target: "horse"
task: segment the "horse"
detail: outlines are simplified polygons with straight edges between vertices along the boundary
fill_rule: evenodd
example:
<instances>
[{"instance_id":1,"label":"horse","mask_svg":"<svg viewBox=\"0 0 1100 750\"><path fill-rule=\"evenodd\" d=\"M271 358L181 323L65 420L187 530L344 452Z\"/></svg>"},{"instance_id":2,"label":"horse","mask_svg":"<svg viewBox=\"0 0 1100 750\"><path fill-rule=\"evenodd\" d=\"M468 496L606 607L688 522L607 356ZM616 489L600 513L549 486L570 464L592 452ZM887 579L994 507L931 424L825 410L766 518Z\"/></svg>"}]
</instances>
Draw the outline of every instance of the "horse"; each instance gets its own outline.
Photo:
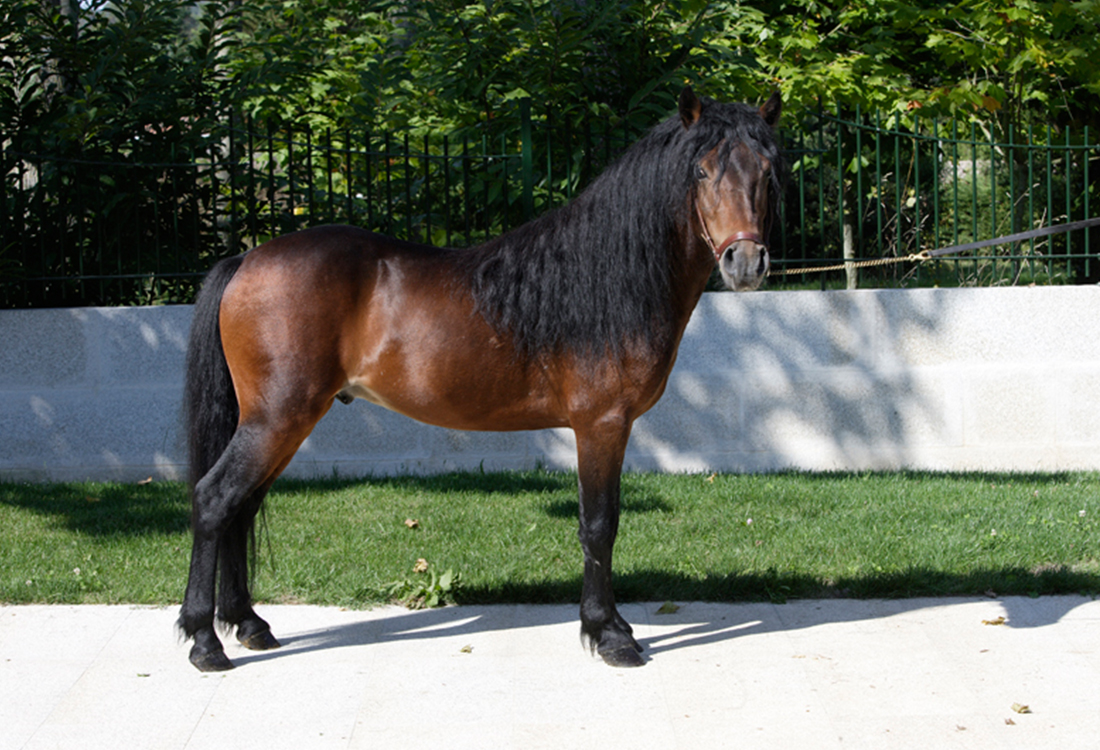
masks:
<instances>
[{"instance_id":1,"label":"horse","mask_svg":"<svg viewBox=\"0 0 1100 750\"><path fill-rule=\"evenodd\" d=\"M782 106L778 91L761 107L713 101L684 88L676 112L648 132L572 201L484 244L462 250L408 243L349 226L319 226L278 237L211 268L197 297L189 336L185 384L193 547L178 629L193 645L188 659L201 672L233 669L215 630L215 618L248 649L267 650L281 645L252 607L247 549L265 495L311 431L337 400L364 399L420 421L458 430L506 431L569 427L576 436L579 488L579 539L584 558L580 611L582 641L608 664L622 668L645 664L630 625L616 610L612 584L612 552L619 525L621 468L633 422L662 397L686 325L716 266L724 283L733 290L757 289L769 270L768 236L777 213L782 158L775 133Z\"/></svg>"}]
</instances>

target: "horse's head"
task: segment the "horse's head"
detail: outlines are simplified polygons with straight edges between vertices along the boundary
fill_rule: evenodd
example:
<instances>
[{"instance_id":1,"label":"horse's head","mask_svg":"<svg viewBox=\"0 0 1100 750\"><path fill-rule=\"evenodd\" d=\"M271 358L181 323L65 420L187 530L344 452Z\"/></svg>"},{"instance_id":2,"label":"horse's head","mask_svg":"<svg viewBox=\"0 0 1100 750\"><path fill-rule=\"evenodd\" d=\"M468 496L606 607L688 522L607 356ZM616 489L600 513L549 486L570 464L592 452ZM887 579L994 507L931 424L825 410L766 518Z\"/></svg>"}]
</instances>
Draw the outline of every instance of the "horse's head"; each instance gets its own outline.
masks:
<instances>
[{"instance_id":1,"label":"horse's head","mask_svg":"<svg viewBox=\"0 0 1100 750\"><path fill-rule=\"evenodd\" d=\"M766 133L769 149L755 148L751 138L735 139L728 135L704 153L694 164L693 221L697 234L713 253L724 282L729 288L739 291L756 289L763 281L769 268L768 237L777 207L777 181L775 173L780 167L771 132L779 120L781 101L777 91L758 112L738 110L734 113L741 118L758 116L767 127L748 127L749 132ZM691 131L704 115L704 105L689 87L680 95L679 112L684 128ZM707 102L707 107L731 107L736 105L719 105Z\"/></svg>"}]
</instances>

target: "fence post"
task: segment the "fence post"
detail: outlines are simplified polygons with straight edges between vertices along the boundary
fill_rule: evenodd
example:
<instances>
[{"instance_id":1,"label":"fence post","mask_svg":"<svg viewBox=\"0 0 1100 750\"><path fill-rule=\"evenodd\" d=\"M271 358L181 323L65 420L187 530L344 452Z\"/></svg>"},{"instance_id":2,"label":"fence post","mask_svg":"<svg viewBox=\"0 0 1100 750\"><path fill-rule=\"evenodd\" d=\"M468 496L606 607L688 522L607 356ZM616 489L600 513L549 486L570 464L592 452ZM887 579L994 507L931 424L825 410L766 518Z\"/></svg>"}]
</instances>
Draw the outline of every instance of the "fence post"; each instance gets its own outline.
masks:
<instances>
[{"instance_id":1,"label":"fence post","mask_svg":"<svg viewBox=\"0 0 1100 750\"><path fill-rule=\"evenodd\" d=\"M8 244L8 228L12 220L7 214L7 178L8 172L4 133L0 132L0 274L2 272L4 257L9 249ZM15 190L18 195L21 185Z\"/></svg>"},{"instance_id":2,"label":"fence post","mask_svg":"<svg viewBox=\"0 0 1100 750\"><path fill-rule=\"evenodd\" d=\"M1089 126L1085 125L1083 135L1083 177L1084 217L1089 218L1091 215L1089 209L1089 192L1090 188L1089 173ZM1089 226L1084 229L1084 252L1086 257L1084 263L1085 273L1086 277L1091 275L1091 257L1089 257L1089 252L1091 247L1090 240Z\"/></svg>"},{"instance_id":3,"label":"fence post","mask_svg":"<svg viewBox=\"0 0 1100 750\"><path fill-rule=\"evenodd\" d=\"M524 221L529 221L533 218L534 210L534 173L531 110L531 101L528 97L520 100L521 132L521 172L523 213Z\"/></svg>"}]
</instances>

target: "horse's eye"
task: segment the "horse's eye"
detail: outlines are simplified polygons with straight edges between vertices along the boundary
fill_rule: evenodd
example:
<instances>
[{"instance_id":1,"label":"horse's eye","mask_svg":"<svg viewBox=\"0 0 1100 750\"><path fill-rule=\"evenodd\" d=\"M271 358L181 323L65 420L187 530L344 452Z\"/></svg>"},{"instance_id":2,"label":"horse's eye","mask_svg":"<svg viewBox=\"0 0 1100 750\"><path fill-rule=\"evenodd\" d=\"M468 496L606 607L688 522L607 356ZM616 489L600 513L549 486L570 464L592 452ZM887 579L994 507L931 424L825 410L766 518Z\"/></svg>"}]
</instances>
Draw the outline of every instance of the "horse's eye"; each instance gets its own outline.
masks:
<instances>
[{"instance_id":1,"label":"horse's eye","mask_svg":"<svg viewBox=\"0 0 1100 750\"><path fill-rule=\"evenodd\" d=\"M708 175L705 169L700 165L696 165L695 172L695 178L700 181L707 179Z\"/></svg>"}]
</instances>

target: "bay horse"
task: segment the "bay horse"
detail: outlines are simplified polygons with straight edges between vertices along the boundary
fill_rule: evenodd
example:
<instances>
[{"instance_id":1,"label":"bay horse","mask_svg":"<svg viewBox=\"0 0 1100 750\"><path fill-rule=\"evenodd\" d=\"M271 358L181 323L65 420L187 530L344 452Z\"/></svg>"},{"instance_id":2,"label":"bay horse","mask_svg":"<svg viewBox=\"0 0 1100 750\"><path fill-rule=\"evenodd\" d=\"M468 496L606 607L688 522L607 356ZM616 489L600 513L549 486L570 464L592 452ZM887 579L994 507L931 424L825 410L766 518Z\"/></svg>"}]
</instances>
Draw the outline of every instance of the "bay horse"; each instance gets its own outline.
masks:
<instances>
[{"instance_id":1,"label":"bay horse","mask_svg":"<svg viewBox=\"0 0 1100 750\"><path fill-rule=\"evenodd\" d=\"M178 624L183 636L194 640L189 659L202 672L232 669L214 627L216 617L250 650L276 649L278 641L251 605L247 548L256 515L269 488L334 401L361 398L424 422L460 430L504 431L570 427L576 436L579 483L579 540L585 557L580 612L582 639L613 667L644 664L630 626L616 609L612 587L612 552L619 521L621 468L633 421L657 403L665 388L684 330L716 264L726 285L737 291L758 288L769 267L767 240L776 213L782 162L774 131L782 105L777 92L761 108L700 98L688 87L679 96L678 113L656 126L571 202L481 246L460 250L408 243L347 226L322 226L275 238L241 256L222 261L209 272L195 306L188 348L186 382L193 544L188 580Z\"/></svg>"}]
</instances>

